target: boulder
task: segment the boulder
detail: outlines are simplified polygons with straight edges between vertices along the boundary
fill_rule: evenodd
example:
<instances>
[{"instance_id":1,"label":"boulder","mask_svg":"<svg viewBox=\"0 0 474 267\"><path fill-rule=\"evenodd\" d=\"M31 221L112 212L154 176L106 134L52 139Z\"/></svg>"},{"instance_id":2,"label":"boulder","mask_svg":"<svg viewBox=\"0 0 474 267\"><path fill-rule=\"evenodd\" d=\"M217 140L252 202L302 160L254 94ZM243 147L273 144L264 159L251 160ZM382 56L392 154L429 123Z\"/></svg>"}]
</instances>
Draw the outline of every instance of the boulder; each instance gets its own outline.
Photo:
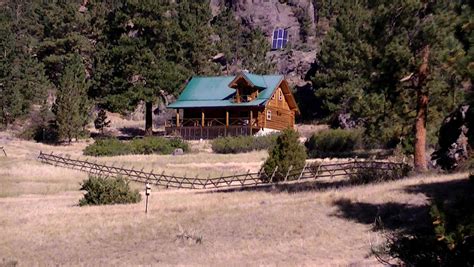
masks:
<instances>
[{"instance_id":1,"label":"boulder","mask_svg":"<svg viewBox=\"0 0 474 267\"><path fill-rule=\"evenodd\" d=\"M176 156L179 155L183 155L184 153L183 149L179 148L177 148L173 151L172 155Z\"/></svg>"},{"instance_id":2,"label":"boulder","mask_svg":"<svg viewBox=\"0 0 474 267\"><path fill-rule=\"evenodd\" d=\"M472 152L472 148L474 148L474 109L468 105L462 105L445 118L439 131L438 149L431 155L432 164L446 170L452 170L459 166L463 161L467 160Z\"/></svg>"}]
</instances>

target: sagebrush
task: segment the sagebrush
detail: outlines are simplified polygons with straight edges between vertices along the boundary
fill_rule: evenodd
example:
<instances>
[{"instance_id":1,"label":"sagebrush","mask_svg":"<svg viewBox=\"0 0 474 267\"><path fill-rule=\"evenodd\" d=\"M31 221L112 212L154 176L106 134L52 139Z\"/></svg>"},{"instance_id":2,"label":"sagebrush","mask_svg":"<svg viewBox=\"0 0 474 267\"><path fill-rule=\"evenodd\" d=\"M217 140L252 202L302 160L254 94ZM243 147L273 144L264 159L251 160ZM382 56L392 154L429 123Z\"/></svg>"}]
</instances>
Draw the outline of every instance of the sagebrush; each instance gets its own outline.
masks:
<instances>
[{"instance_id":1,"label":"sagebrush","mask_svg":"<svg viewBox=\"0 0 474 267\"><path fill-rule=\"evenodd\" d=\"M133 154L171 154L175 149L180 148L185 152L189 152L189 146L186 142L176 138L172 139L169 139L161 137L146 137L139 139L134 139L131 141L121 141L114 138L100 139L88 146L83 151L84 155L93 156L115 156Z\"/></svg>"},{"instance_id":2,"label":"sagebrush","mask_svg":"<svg viewBox=\"0 0 474 267\"><path fill-rule=\"evenodd\" d=\"M79 202L79 206L90 205L102 205L119 204L136 203L141 200L141 196L137 190L132 190L129 185L129 182L125 179L121 177L115 178L107 178L91 176L81 184L81 190L85 190L87 192L84 196Z\"/></svg>"},{"instance_id":3,"label":"sagebrush","mask_svg":"<svg viewBox=\"0 0 474 267\"><path fill-rule=\"evenodd\" d=\"M216 153L224 154L235 153L241 153L248 152L256 150L263 150L268 149L274 145L277 137L276 133L271 135L263 136L249 136L221 137L213 140L211 144L212 150Z\"/></svg>"},{"instance_id":4,"label":"sagebrush","mask_svg":"<svg viewBox=\"0 0 474 267\"><path fill-rule=\"evenodd\" d=\"M363 143L362 138L362 130L358 129L347 130L341 129L331 129L323 131L314 134L304 143L308 151L308 156L313 158L320 157L349 157L354 155L354 150L362 148Z\"/></svg>"}]
</instances>

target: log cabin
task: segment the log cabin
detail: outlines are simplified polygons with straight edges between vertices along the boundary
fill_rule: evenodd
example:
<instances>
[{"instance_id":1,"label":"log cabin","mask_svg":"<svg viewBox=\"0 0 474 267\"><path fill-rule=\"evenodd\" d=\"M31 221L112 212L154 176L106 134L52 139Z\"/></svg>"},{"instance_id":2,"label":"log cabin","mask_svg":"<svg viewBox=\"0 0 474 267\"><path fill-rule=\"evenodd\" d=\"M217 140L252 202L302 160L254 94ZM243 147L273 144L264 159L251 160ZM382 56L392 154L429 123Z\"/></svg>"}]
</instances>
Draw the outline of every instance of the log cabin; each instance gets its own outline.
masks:
<instances>
[{"instance_id":1,"label":"log cabin","mask_svg":"<svg viewBox=\"0 0 474 267\"><path fill-rule=\"evenodd\" d=\"M167 107L176 110L175 117L165 124L166 133L179 135L185 139L210 139L222 136L253 135L260 131L264 133L274 131L282 130L289 127L294 127L295 117L299 112L295 99L283 75L259 75L243 72L233 76L194 77L190 80L176 101Z\"/></svg>"}]
</instances>

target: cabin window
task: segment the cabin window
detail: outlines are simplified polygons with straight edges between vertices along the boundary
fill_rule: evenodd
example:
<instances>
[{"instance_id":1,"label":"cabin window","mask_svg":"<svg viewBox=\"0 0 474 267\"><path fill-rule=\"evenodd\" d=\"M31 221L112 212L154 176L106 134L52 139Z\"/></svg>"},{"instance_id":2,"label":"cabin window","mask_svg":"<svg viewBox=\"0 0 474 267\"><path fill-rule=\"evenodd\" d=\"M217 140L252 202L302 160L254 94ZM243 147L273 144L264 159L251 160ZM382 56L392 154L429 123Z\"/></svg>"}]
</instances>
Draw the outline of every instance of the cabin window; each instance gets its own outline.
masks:
<instances>
[{"instance_id":1,"label":"cabin window","mask_svg":"<svg viewBox=\"0 0 474 267\"><path fill-rule=\"evenodd\" d=\"M281 90L279 90L279 101L282 101L283 99L283 94Z\"/></svg>"},{"instance_id":2,"label":"cabin window","mask_svg":"<svg viewBox=\"0 0 474 267\"><path fill-rule=\"evenodd\" d=\"M272 46L272 50L276 50L285 48L287 44L288 40L288 32L286 29L280 28L276 28L273 33Z\"/></svg>"},{"instance_id":3,"label":"cabin window","mask_svg":"<svg viewBox=\"0 0 474 267\"><path fill-rule=\"evenodd\" d=\"M273 101L275 98L275 94L273 94L271 98Z\"/></svg>"},{"instance_id":4,"label":"cabin window","mask_svg":"<svg viewBox=\"0 0 474 267\"><path fill-rule=\"evenodd\" d=\"M267 110L267 120L271 120L272 115L271 110Z\"/></svg>"}]
</instances>

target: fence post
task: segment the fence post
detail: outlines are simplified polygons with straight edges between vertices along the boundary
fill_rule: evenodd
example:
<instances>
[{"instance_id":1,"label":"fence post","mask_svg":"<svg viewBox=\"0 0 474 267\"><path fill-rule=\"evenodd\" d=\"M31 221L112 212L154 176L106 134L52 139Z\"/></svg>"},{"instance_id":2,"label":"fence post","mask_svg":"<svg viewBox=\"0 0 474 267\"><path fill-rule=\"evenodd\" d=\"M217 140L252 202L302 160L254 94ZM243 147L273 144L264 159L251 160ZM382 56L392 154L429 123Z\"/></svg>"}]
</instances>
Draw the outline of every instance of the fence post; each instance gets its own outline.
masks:
<instances>
[{"instance_id":1,"label":"fence post","mask_svg":"<svg viewBox=\"0 0 474 267\"><path fill-rule=\"evenodd\" d=\"M301 171L301 172L298 178L298 181L301 179L306 168L308 163L306 161L305 164Z\"/></svg>"},{"instance_id":2,"label":"fence post","mask_svg":"<svg viewBox=\"0 0 474 267\"><path fill-rule=\"evenodd\" d=\"M315 175L315 178L317 178L317 177L320 173L321 168L325 159L323 158L321 162L319 163L317 171Z\"/></svg>"},{"instance_id":3,"label":"fence post","mask_svg":"<svg viewBox=\"0 0 474 267\"><path fill-rule=\"evenodd\" d=\"M288 176L293 167L293 165L289 165L291 166L289 167L284 180L286 182L288 178Z\"/></svg>"},{"instance_id":4,"label":"fence post","mask_svg":"<svg viewBox=\"0 0 474 267\"><path fill-rule=\"evenodd\" d=\"M275 174L278 169L278 165L277 165L274 170L270 179L270 183L273 183L273 179Z\"/></svg>"}]
</instances>

